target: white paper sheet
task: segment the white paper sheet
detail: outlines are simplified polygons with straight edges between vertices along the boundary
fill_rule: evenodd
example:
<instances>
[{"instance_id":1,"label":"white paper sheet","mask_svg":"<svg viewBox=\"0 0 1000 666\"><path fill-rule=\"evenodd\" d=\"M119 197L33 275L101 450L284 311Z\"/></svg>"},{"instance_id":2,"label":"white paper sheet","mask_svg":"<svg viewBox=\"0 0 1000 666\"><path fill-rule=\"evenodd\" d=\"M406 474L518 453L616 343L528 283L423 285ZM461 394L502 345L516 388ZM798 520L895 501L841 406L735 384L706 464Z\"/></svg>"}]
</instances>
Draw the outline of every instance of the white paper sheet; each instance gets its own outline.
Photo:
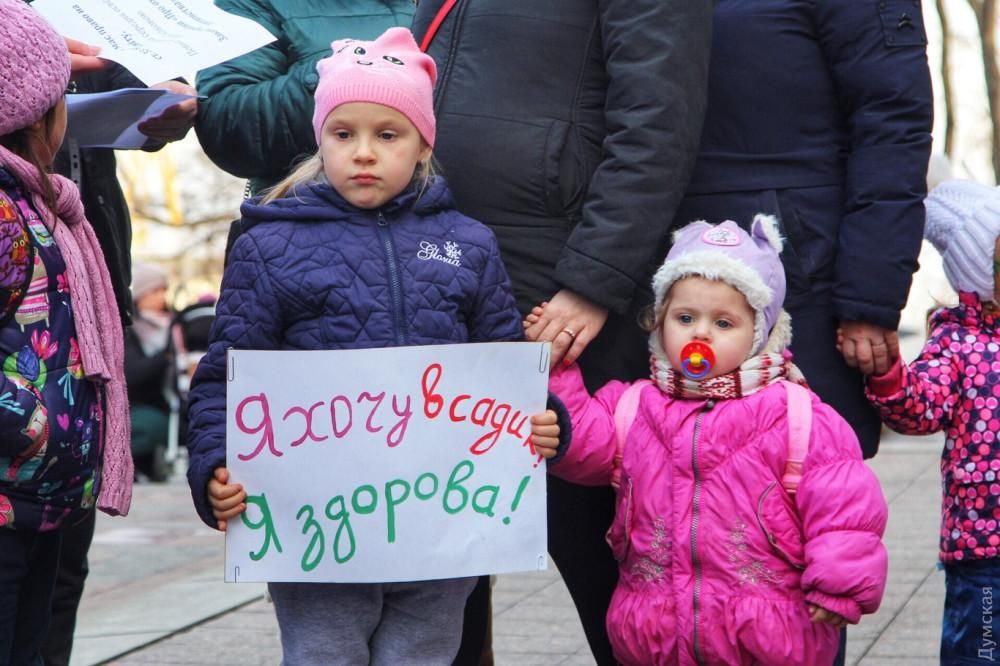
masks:
<instances>
[{"instance_id":1,"label":"white paper sheet","mask_svg":"<svg viewBox=\"0 0 1000 666\"><path fill-rule=\"evenodd\" d=\"M143 120L157 116L170 107L192 97L173 93L158 89L135 89L127 88L104 93L72 94L67 95L67 138L74 138L80 147L98 147L120 149L139 149L150 139L138 130L137 125Z\"/></svg>"},{"instance_id":2,"label":"white paper sheet","mask_svg":"<svg viewBox=\"0 0 1000 666\"><path fill-rule=\"evenodd\" d=\"M63 35L101 48L100 57L120 63L146 84L151 85L220 63L274 41L275 37L254 21L225 12L215 7L211 0L35 0L32 6Z\"/></svg>"}]
</instances>

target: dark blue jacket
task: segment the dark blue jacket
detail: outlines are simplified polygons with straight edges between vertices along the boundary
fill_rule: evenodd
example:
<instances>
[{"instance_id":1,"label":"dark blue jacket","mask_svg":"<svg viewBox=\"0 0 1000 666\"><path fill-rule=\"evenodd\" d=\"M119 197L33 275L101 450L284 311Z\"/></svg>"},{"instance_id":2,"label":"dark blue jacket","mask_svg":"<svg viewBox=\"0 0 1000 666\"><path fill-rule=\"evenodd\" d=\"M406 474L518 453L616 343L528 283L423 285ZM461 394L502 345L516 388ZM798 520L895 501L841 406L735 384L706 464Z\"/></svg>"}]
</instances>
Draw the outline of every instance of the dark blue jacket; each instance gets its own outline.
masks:
<instances>
[{"instance_id":1,"label":"dark blue jacket","mask_svg":"<svg viewBox=\"0 0 1000 666\"><path fill-rule=\"evenodd\" d=\"M783 257L789 280L788 306L805 299L832 303L837 320L860 320L895 330L907 296L922 238L927 163L930 155L933 102L920 0L719 0L715 4L708 104L697 161L688 191L675 219L675 227L697 218L717 222L728 217L748 225L755 212L778 214L788 243Z\"/></svg>"},{"instance_id":2,"label":"dark blue jacket","mask_svg":"<svg viewBox=\"0 0 1000 666\"><path fill-rule=\"evenodd\" d=\"M524 332L493 232L483 225L458 213L443 178L434 178L421 197L409 190L378 210L361 210L349 204L326 182L300 186L293 194L263 206L246 201L241 210L247 230L236 240L224 276L208 352L197 369L191 394L188 478L198 513L207 524L216 526L206 498L206 485L216 467L225 465L226 349L330 350L520 340Z\"/></svg>"},{"instance_id":3,"label":"dark blue jacket","mask_svg":"<svg viewBox=\"0 0 1000 666\"><path fill-rule=\"evenodd\" d=\"M715 3L708 103L698 156L690 185L674 219L674 228L700 218L714 223L731 218L747 228L757 212L777 215L786 241L782 257L788 284L785 306L793 318L792 352L814 391L852 424L867 458L876 452L881 426L877 415L864 398L860 373L847 365L835 347L835 331L839 321L857 320L895 330L905 303L922 239L926 170L931 146L932 94L920 0L719 0Z\"/></svg>"}]
</instances>

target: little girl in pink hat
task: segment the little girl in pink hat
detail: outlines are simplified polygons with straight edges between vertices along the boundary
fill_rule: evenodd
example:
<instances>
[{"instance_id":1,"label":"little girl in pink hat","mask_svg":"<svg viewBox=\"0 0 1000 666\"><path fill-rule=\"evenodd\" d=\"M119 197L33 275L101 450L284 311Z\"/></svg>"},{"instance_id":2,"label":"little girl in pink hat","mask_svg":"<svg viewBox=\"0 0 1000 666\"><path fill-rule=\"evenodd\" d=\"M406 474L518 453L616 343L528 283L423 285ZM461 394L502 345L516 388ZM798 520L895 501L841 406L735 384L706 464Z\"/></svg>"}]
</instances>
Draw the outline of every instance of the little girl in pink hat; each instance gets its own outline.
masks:
<instances>
[{"instance_id":1,"label":"little girl in pink hat","mask_svg":"<svg viewBox=\"0 0 1000 666\"><path fill-rule=\"evenodd\" d=\"M320 150L259 200L246 201L241 208L243 233L234 242L224 275L208 352L197 369L191 394L189 482L199 515L208 525L222 530L246 510L248 490L231 478L226 463L226 349L299 349L330 350L520 340L524 333L495 237L486 226L459 213L442 177L431 174L430 161L435 138L433 95L436 67L405 28L392 28L373 41L337 40L330 56L319 62L313 125ZM268 582L279 624L284 664L356 665L362 664L450 664L461 642L464 605L476 579L464 577L435 580L390 580L370 583ZM326 580L337 580L335 567Z\"/></svg>"}]
</instances>

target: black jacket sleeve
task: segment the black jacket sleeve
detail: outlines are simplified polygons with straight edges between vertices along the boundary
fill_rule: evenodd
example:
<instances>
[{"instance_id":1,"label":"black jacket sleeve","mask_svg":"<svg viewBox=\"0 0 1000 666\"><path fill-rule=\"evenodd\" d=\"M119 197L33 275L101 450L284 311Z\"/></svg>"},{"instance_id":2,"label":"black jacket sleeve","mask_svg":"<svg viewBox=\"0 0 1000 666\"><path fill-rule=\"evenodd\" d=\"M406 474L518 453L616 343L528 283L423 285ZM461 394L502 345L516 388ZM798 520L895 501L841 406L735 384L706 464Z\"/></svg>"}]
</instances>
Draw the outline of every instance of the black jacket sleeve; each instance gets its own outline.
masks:
<instances>
[{"instance_id":1,"label":"black jacket sleeve","mask_svg":"<svg viewBox=\"0 0 1000 666\"><path fill-rule=\"evenodd\" d=\"M711 39L712 3L707 0L603 0L599 3L601 36L608 79L606 98L606 133L601 161L591 179L581 221L562 250L556 268L556 281L612 311L626 312L636 286L645 280L650 265L659 260L675 210L683 195L696 156L707 96L707 76Z\"/></svg>"}]
</instances>

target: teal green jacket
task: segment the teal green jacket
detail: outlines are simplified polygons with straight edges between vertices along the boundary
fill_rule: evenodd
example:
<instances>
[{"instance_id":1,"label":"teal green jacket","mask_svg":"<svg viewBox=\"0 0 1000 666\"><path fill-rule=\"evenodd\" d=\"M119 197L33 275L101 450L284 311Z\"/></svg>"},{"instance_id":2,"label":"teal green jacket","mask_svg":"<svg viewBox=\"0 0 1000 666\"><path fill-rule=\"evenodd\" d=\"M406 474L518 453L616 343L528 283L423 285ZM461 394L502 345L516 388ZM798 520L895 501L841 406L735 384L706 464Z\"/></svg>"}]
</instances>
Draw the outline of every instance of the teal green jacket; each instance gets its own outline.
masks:
<instances>
[{"instance_id":1,"label":"teal green jacket","mask_svg":"<svg viewBox=\"0 0 1000 666\"><path fill-rule=\"evenodd\" d=\"M282 179L299 157L315 153L317 148L312 127L313 95L318 79L315 67L318 60L329 55L331 41L343 38L374 39L391 26L410 26L414 8L413 0L216 0L215 4L223 10L255 20L277 38L275 42L244 55L199 72L196 81L199 94L208 97L199 107L196 131L203 149L216 165L235 176L250 178L252 191L257 191Z\"/></svg>"}]
</instances>

